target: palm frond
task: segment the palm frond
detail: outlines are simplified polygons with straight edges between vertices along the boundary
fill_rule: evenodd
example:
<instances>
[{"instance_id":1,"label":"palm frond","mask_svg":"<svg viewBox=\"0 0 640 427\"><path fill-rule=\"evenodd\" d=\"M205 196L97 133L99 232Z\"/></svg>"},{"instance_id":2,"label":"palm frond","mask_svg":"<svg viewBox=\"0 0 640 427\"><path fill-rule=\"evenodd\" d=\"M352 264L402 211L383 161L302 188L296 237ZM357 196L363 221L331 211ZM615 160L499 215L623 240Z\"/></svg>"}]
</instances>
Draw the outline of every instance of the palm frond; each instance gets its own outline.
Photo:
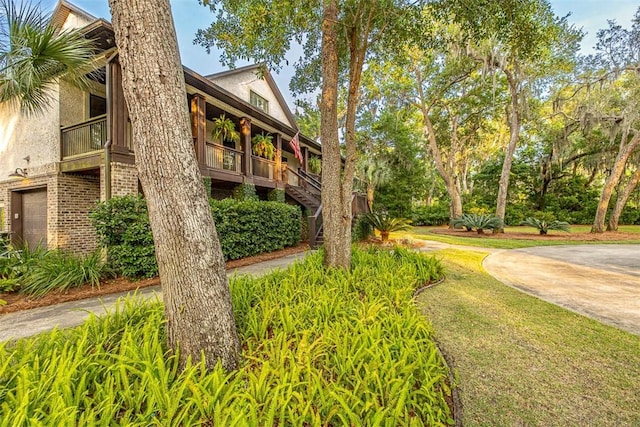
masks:
<instances>
[{"instance_id":1,"label":"palm frond","mask_svg":"<svg viewBox=\"0 0 640 427\"><path fill-rule=\"evenodd\" d=\"M61 77L81 89L86 89L89 85L88 73L94 51L93 42L85 37L79 30L62 31L51 24L51 16L43 13L35 4L23 3L18 6L13 0L0 0L0 8L2 12L0 23L0 103L12 103L21 108L24 113L31 114L41 112L53 102L52 90Z\"/></svg>"}]
</instances>

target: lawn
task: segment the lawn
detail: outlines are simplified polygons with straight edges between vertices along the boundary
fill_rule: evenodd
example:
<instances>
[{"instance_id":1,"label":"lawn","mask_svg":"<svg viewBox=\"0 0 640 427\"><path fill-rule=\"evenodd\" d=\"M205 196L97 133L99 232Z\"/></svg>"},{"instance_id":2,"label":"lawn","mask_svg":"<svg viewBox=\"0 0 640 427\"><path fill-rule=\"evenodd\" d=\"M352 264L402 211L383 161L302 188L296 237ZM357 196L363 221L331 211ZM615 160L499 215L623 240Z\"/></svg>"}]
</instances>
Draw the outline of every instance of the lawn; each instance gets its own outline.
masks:
<instances>
[{"instance_id":1,"label":"lawn","mask_svg":"<svg viewBox=\"0 0 640 427\"><path fill-rule=\"evenodd\" d=\"M640 425L640 392L640 337L619 330L524 294L501 284L483 271L480 263L487 253L471 251L448 250L437 253L444 261L448 279L442 284L423 292L418 298L418 306L432 323L437 339L457 378L463 409L464 426L551 426L603 426Z\"/></svg>"},{"instance_id":2,"label":"lawn","mask_svg":"<svg viewBox=\"0 0 640 427\"><path fill-rule=\"evenodd\" d=\"M415 227L408 233L393 233L392 238L411 237L417 239L434 241L457 245L504 249L513 249L537 246L542 246L576 244L593 244L640 243L640 226L619 226L620 239L615 238L616 234L608 233L601 235L588 235L591 226L585 225L573 225L569 234L557 231L551 231L548 236L537 238L532 238L539 233L534 228L521 226L517 227L505 227L504 238L490 235L491 231L487 231L487 235L479 238L475 232L463 233L455 236L436 233L444 227ZM513 238L514 234L525 235L531 235L531 237L524 239ZM584 239L575 235L587 232ZM585 240L592 238L602 238L602 240ZM633 234L638 234L637 239L633 238Z\"/></svg>"}]
</instances>

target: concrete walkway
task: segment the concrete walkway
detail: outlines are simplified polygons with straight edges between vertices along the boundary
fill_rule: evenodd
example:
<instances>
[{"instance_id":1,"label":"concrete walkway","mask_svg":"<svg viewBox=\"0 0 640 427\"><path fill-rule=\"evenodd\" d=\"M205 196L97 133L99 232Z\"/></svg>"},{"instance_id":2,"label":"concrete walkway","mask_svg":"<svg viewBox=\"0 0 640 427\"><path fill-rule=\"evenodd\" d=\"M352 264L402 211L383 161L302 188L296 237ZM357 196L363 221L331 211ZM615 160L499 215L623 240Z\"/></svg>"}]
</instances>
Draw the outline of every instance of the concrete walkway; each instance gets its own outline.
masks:
<instances>
[{"instance_id":1,"label":"concrete walkway","mask_svg":"<svg viewBox=\"0 0 640 427\"><path fill-rule=\"evenodd\" d=\"M67 328L81 325L89 316L89 312L98 315L103 315L113 308L118 299L133 292L121 293L58 304L34 309L0 315L0 341L23 338L51 330L56 327L61 328ZM304 252L284 257L230 270L227 275L240 274L259 276L278 268L284 268L305 256ZM162 294L159 285L142 289L137 292L138 297L147 299L161 298Z\"/></svg>"},{"instance_id":2,"label":"concrete walkway","mask_svg":"<svg viewBox=\"0 0 640 427\"><path fill-rule=\"evenodd\" d=\"M494 252L485 258L483 265L487 272L502 282L547 301L621 329L640 335L640 245L623 244L619 245L588 245L546 246Z\"/></svg>"}]
</instances>

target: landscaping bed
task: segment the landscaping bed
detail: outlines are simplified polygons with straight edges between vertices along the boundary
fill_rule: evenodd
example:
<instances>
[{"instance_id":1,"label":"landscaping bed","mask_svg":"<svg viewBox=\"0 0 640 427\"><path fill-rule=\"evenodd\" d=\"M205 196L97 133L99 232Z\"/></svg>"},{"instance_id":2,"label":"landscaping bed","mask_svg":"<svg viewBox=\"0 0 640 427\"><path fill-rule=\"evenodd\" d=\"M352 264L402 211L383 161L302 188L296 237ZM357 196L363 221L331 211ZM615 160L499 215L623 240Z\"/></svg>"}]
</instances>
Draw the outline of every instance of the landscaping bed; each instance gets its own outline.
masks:
<instances>
[{"instance_id":1,"label":"landscaping bed","mask_svg":"<svg viewBox=\"0 0 640 427\"><path fill-rule=\"evenodd\" d=\"M609 232L601 233L579 232L564 233L562 232L555 232L542 236L538 233L532 230L526 231L515 231L514 228L508 230L504 233L494 234L489 229L483 234L478 234L474 231L467 231L463 229L451 229L444 227L430 227L427 232L435 234L478 239L509 239L522 240L579 241L590 242L609 241L640 240L640 234L629 232Z\"/></svg>"},{"instance_id":2,"label":"landscaping bed","mask_svg":"<svg viewBox=\"0 0 640 427\"><path fill-rule=\"evenodd\" d=\"M99 286L94 286L88 283L79 287L60 292L56 291L50 292L39 298L23 294L18 292L0 293L0 299L5 301L7 305L0 305L0 314L13 312L61 303L134 290L159 285L160 281L158 277L134 281L120 276L119 278L102 280ZM304 243L297 246L259 255L226 262L226 268L231 269L254 264L310 250L308 244Z\"/></svg>"},{"instance_id":3,"label":"landscaping bed","mask_svg":"<svg viewBox=\"0 0 640 427\"><path fill-rule=\"evenodd\" d=\"M452 412L446 401L450 394L447 369L431 337L431 330L414 305L412 297L414 290L443 276L442 264L432 257L402 249L354 249L352 270L324 269L321 253L314 253L285 270L257 278L238 276L230 281L234 310L244 355L240 369L229 375L219 367L208 373L200 363L179 372L176 358L165 346L162 305L158 303L135 303L130 299L114 313L100 319L93 317L81 327L66 331L58 331L0 346L0 418L9 425L31 423L47 425L310 425L336 426L349 425L440 426L453 424Z\"/></svg>"}]
</instances>

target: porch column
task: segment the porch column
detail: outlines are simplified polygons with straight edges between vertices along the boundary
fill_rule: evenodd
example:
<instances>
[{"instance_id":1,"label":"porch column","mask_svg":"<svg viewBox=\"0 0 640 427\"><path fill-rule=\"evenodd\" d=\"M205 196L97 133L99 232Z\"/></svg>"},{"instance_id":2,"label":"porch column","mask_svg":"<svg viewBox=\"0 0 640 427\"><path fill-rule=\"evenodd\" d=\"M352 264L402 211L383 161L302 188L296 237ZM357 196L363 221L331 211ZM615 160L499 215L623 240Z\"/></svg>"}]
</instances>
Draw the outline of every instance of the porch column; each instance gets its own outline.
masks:
<instances>
[{"instance_id":1,"label":"porch column","mask_svg":"<svg viewBox=\"0 0 640 427\"><path fill-rule=\"evenodd\" d=\"M118 59L114 58L108 65L109 69L109 75L107 92L108 94L107 106L111 123L109 123L111 140L111 152L118 153L129 154L129 147L133 148L132 141L128 141L129 132L128 131L128 125L129 115L122 87L122 71Z\"/></svg>"},{"instance_id":2,"label":"porch column","mask_svg":"<svg viewBox=\"0 0 640 427\"><path fill-rule=\"evenodd\" d=\"M190 110L192 131L195 145L195 152L198 163L202 168L206 166L206 106L206 98L200 94L194 94L191 100Z\"/></svg>"},{"instance_id":3,"label":"porch column","mask_svg":"<svg viewBox=\"0 0 640 427\"><path fill-rule=\"evenodd\" d=\"M303 159L302 164L302 169L306 172L308 172L308 168L309 152L308 147L301 147L302 155Z\"/></svg>"},{"instance_id":4,"label":"porch column","mask_svg":"<svg viewBox=\"0 0 640 427\"><path fill-rule=\"evenodd\" d=\"M244 159L243 172L247 180L247 181L251 182L253 177L252 168L252 158L251 135L251 119L243 116L240 120L241 141L244 153Z\"/></svg>"},{"instance_id":5,"label":"porch column","mask_svg":"<svg viewBox=\"0 0 640 427\"><path fill-rule=\"evenodd\" d=\"M275 179L276 183L282 182L282 141L281 134L277 133L274 135L276 143L275 162Z\"/></svg>"}]
</instances>

